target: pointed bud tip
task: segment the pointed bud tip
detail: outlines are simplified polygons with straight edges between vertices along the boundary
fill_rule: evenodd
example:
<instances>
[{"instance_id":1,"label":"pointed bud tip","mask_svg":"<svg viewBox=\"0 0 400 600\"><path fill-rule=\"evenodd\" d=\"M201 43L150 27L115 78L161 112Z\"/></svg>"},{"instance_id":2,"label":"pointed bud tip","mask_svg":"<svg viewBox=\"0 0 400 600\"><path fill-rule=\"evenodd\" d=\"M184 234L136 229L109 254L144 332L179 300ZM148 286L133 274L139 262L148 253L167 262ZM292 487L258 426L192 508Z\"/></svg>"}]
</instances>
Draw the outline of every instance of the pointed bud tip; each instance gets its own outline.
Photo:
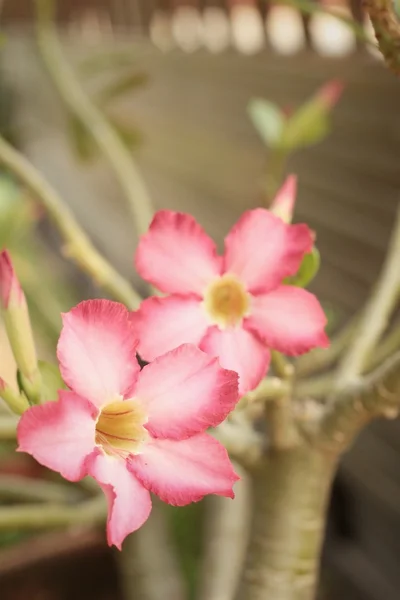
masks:
<instances>
[{"instance_id":1,"label":"pointed bud tip","mask_svg":"<svg viewBox=\"0 0 400 600\"><path fill-rule=\"evenodd\" d=\"M270 209L274 214L280 218L286 223L290 223L292 220L295 204L297 191L297 175L289 175L277 193Z\"/></svg>"},{"instance_id":2,"label":"pointed bud tip","mask_svg":"<svg viewBox=\"0 0 400 600\"><path fill-rule=\"evenodd\" d=\"M330 81L329 81L320 88L317 93L317 96L323 103L328 110L332 109L337 103L342 95L344 88L344 84L341 80L335 79Z\"/></svg>"},{"instance_id":3,"label":"pointed bud tip","mask_svg":"<svg viewBox=\"0 0 400 600\"><path fill-rule=\"evenodd\" d=\"M4 310L7 309L11 302L19 305L23 301L24 295L14 269L10 254L7 250L3 250L0 254L0 299Z\"/></svg>"}]
</instances>

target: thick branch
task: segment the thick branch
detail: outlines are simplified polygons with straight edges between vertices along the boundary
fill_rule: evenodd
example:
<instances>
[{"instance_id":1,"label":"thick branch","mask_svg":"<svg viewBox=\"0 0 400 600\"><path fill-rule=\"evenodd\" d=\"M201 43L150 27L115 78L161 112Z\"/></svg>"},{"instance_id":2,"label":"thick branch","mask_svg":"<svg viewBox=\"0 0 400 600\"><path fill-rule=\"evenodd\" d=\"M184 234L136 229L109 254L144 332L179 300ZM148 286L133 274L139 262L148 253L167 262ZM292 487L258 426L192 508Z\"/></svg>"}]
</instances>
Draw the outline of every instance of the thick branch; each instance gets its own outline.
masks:
<instances>
[{"instance_id":1,"label":"thick branch","mask_svg":"<svg viewBox=\"0 0 400 600\"><path fill-rule=\"evenodd\" d=\"M346 448L355 436L368 422L377 417L396 418L400 409L400 353L397 354L364 380L361 384L356 384L338 393L328 402L318 427L317 434L322 444L331 447Z\"/></svg>"},{"instance_id":2,"label":"thick branch","mask_svg":"<svg viewBox=\"0 0 400 600\"><path fill-rule=\"evenodd\" d=\"M83 125L96 144L108 161L128 201L138 234L145 233L152 219L153 209L144 181L130 154L116 133L102 113L91 101L82 88L72 69L64 57L57 35L52 18L53 0L36 0L37 14L37 32L39 48L50 76L62 99L70 111Z\"/></svg>"},{"instance_id":3,"label":"thick branch","mask_svg":"<svg viewBox=\"0 0 400 600\"><path fill-rule=\"evenodd\" d=\"M383 55L388 66L395 74L400 75L400 22L396 12L394 4L395 0L364 0L363 4L370 17L379 46L380 50Z\"/></svg>"},{"instance_id":4,"label":"thick branch","mask_svg":"<svg viewBox=\"0 0 400 600\"><path fill-rule=\"evenodd\" d=\"M140 297L131 286L101 255L94 247L58 194L35 168L18 152L0 136L0 163L25 186L45 209L65 241L65 254L76 262L97 284L105 289L115 299L125 304L132 309L137 308L141 301Z\"/></svg>"},{"instance_id":5,"label":"thick branch","mask_svg":"<svg viewBox=\"0 0 400 600\"><path fill-rule=\"evenodd\" d=\"M357 334L348 351L344 355L337 373L337 389L345 388L357 380L362 373L381 335L386 328L392 312L398 299L398 293L400 281L400 211L398 211L397 218L386 259L374 292L370 298L364 311Z\"/></svg>"}]
</instances>

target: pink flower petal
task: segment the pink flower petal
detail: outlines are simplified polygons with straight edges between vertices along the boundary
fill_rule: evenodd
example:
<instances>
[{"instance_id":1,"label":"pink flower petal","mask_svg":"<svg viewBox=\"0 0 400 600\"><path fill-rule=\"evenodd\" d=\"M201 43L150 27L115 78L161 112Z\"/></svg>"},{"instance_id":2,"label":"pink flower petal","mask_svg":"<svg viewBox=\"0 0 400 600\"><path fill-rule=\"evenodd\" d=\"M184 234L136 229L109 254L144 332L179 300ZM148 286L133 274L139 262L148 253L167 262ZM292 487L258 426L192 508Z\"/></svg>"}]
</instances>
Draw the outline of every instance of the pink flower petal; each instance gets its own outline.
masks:
<instances>
[{"instance_id":1,"label":"pink flower petal","mask_svg":"<svg viewBox=\"0 0 400 600\"><path fill-rule=\"evenodd\" d=\"M211 279L220 274L221 270L221 259L217 256L215 244L191 215L165 210L157 212L150 226L148 233L142 237L139 243L135 258L136 268L143 278L149 281L165 293L195 293L202 295L203 291Z\"/></svg>"},{"instance_id":2,"label":"pink flower petal","mask_svg":"<svg viewBox=\"0 0 400 600\"><path fill-rule=\"evenodd\" d=\"M108 503L107 538L109 546L114 545L121 550L121 546L126 536L141 527L150 515L152 505L149 491L138 481L134 474L128 470L126 461L99 453L89 462L89 473L101 486L106 496Z\"/></svg>"},{"instance_id":3,"label":"pink flower petal","mask_svg":"<svg viewBox=\"0 0 400 600\"><path fill-rule=\"evenodd\" d=\"M239 374L239 394L242 396L257 386L268 370L270 359L270 354L268 349L265 344L261 342L259 338L251 332L239 327L235 328L227 328L221 331L217 326L209 329L205 337L202 341L200 347L209 354L218 357L221 365L225 368L235 371Z\"/></svg>"},{"instance_id":4,"label":"pink flower petal","mask_svg":"<svg viewBox=\"0 0 400 600\"><path fill-rule=\"evenodd\" d=\"M234 471L225 448L209 435L202 433L182 441L166 440L154 440L144 446L142 453L128 458L128 467L137 477L148 490L156 494L164 501L175 506L181 506L198 501L208 494L216 494L233 498L233 485L239 478Z\"/></svg>"},{"instance_id":5,"label":"pink flower petal","mask_svg":"<svg viewBox=\"0 0 400 600\"><path fill-rule=\"evenodd\" d=\"M60 473L65 478L72 481L80 480L87 474L86 467L87 458L95 450L95 424L98 410L87 400L70 391L59 391L59 401L53 402L47 402L41 405L31 407L22 416L17 427L17 436L19 444L18 451L29 453L41 464Z\"/></svg>"},{"instance_id":6,"label":"pink flower petal","mask_svg":"<svg viewBox=\"0 0 400 600\"><path fill-rule=\"evenodd\" d=\"M63 327L58 344L57 352L62 376L69 387L98 406L119 396L129 397L140 369L136 357L137 338L127 309L121 304L107 300L89 300L79 304L69 312L63 315Z\"/></svg>"},{"instance_id":7,"label":"pink flower petal","mask_svg":"<svg viewBox=\"0 0 400 600\"><path fill-rule=\"evenodd\" d=\"M153 436L165 438L180 439L202 432L209 427L220 424L234 408L238 400L237 374L221 368L217 359L211 357L193 345L185 344L164 355L145 367L140 373L135 393L145 408L148 418L146 427Z\"/></svg>"},{"instance_id":8,"label":"pink flower petal","mask_svg":"<svg viewBox=\"0 0 400 600\"><path fill-rule=\"evenodd\" d=\"M245 212L227 236L225 242L226 251L225 258L225 271L234 273L244 282L250 292L265 292L273 289L280 284L285 277L296 274L305 253L311 251L313 238L310 230L306 224L294 225L287 225L281 219L265 209L256 209Z\"/></svg>"},{"instance_id":9,"label":"pink flower petal","mask_svg":"<svg viewBox=\"0 0 400 600\"><path fill-rule=\"evenodd\" d=\"M315 347L326 347L330 344L324 330L327 320L319 302L314 295L303 289L290 286L282 286L268 294L252 297L251 315L245 322L245 327L255 331L266 343L270 347L289 355L297 355L308 351Z\"/></svg>"},{"instance_id":10,"label":"pink flower petal","mask_svg":"<svg viewBox=\"0 0 400 600\"><path fill-rule=\"evenodd\" d=\"M199 299L195 297L174 295L162 298L153 297L142 302L140 308L132 317L134 328L139 338L138 352L145 360L150 361L184 343L199 344L209 325L208 319Z\"/></svg>"}]
</instances>

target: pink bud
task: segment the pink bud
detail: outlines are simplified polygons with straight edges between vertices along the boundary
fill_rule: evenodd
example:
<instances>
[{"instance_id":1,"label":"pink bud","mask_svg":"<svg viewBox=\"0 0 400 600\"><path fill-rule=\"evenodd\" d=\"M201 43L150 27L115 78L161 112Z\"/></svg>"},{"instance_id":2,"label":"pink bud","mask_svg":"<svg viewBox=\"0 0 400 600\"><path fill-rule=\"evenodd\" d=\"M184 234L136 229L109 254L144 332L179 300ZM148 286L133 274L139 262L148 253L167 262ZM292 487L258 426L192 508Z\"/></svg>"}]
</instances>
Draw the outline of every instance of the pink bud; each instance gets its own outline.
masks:
<instances>
[{"instance_id":1,"label":"pink bud","mask_svg":"<svg viewBox=\"0 0 400 600\"><path fill-rule=\"evenodd\" d=\"M332 109L336 105L340 98L343 92L345 86L343 82L339 80L331 80L322 86L317 92L314 98L320 100L327 110Z\"/></svg>"},{"instance_id":2,"label":"pink bud","mask_svg":"<svg viewBox=\"0 0 400 600\"><path fill-rule=\"evenodd\" d=\"M15 272L9 252L5 250L0 253L0 299L4 310L8 309L10 304L19 305L24 302L24 294L21 287Z\"/></svg>"},{"instance_id":3,"label":"pink bud","mask_svg":"<svg viewBox=\"0 0 400 600\"><path fill-rule=\"evenodd\" d=\"M277 216L281 218L284 222L289 223L291 222L293 215L296 198L297 188L297 177L294 175L289 175L276 195L271 205L270 210Z\"/></svg>"}]
</instances>

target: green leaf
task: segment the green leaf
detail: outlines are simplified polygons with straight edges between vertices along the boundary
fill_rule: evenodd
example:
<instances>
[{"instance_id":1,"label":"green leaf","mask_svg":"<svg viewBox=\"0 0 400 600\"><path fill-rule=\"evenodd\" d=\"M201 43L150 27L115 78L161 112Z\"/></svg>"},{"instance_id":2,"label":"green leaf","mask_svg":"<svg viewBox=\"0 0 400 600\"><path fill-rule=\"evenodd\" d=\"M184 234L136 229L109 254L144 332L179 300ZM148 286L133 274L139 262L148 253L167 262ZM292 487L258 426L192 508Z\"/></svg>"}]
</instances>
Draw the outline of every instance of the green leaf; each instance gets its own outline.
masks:
<instances>
[{"instance_id":1,"label":"green leaf","mask_svg":"<svg viewBox=\"0 0 400 600\"><path fill-rule=\"evenodd\" d=\"M103 108L113 101L125 94L145 85L148 80L148 76L144 73L124 73L124 74L103 87L97 97L97 103Z\"/></svg>"},{"instance_id":2,"label":"green leaf","mask_svg":"<svg viewBox=\"0 0 400 600\"><path fill-rule=\"evenodd\" d=\"M53 401L57 400L58 396L58 391L61 389L65 389L66 387L61 377L60 371L56 365L43 361L39 361L39 368L42 378L42 383L41 396L43 401Z\"/></svg>"},{"instance_id":3,"label":"green leaf","mask_svg":"<svg viewBox=\"0 0 400 600\"><path fill-rule=\"evenodd\" d=\"M279 107L273 103L262 99L254 99L250 101L247 109L250 118L260 137L268 147L273 147L279 145L282 133L284 129L286 119L283 113Z\"/></svg>"},{"instance_id":4,"label":"green leaf","mask_svg":"<svg viewBox=\"0 0 400 600\"><path fill-rule=\"evenodd\" d=\"M294 276L285 279L285 284L303 288L307 286L314 278L319 270L320 264L320 254L316 247L314 246L311 253L305 255L298 271Z\"/></svg>"},{"instance_id":5,"label":"green leaf","mask_svg":"<svg viewBox=\"0 0 400 600\"><path fill-rule=\"evenodd\" d=\"M297 110L291 117L287 119L282 133L281 142L281 147L287 151L291 151L316 144L324 140L330 132L331 128L330 124L329 113L320 103L312 99Z\"/></svg>"}]
</instances>

